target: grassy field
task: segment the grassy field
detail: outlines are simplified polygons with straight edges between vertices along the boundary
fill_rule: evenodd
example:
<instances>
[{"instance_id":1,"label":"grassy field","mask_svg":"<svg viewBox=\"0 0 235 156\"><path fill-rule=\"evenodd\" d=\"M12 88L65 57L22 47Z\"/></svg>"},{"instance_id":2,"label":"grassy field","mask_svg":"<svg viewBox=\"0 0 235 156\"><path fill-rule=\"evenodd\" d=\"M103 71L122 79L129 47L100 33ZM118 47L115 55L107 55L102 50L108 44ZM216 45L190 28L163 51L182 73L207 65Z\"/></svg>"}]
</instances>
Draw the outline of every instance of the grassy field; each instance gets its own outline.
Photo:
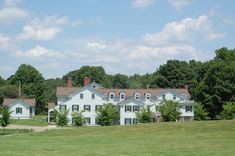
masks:
<instances>
[{"instance_id":1,"label":"grassy field","mask_svg":"<svg viewBox=\"0 0 235 156\"><path fill-rule=\"evenodd\" d=\"M18 134L31 132L33 131L26 129L5 129L5 134L4 131L1 127L0 132L0 136L3 135L8 135L15 134L20 133ZM1 139L0 141L1 143Z\"/></svg>"},{"instance_id":2,"label":"grassy field","mask_svg":"<svg viewBox=\"0 0 235 156\"><path fill-rule=\"evenodd\" d=\"M208 155L219 156L231 156L235 154L235 120L228 121L216 121L196 122L174 123L164 123L140 125L122 126L98 127L89 127L73 128L52 130L38 133L31 133L19 134L12 136L0 136L0 156L7 156L30 155L37 156L41 155L54 156L62 156L66 155L71 156L79 155L92 156L123 156L127 155L140 156L148 156L152 155L155 156L164 155L168 156L172 155L185 156L185 155L192 156Z\"/></svg>"},{"instance_id":3,"label":"grassy field","mask_svg":"<svg viewBox=\"0 0 235 156\"><path fill-rule=\"evenodd\" d=\"M18 125L33 126L46 126L48 125L47 120L47 116L45 115L38 115L36 116L31 117L33 118L27 119L19 119L21 120L15 119L11 119L10 122L12 124Z\"/></svg>"}]
</instances>

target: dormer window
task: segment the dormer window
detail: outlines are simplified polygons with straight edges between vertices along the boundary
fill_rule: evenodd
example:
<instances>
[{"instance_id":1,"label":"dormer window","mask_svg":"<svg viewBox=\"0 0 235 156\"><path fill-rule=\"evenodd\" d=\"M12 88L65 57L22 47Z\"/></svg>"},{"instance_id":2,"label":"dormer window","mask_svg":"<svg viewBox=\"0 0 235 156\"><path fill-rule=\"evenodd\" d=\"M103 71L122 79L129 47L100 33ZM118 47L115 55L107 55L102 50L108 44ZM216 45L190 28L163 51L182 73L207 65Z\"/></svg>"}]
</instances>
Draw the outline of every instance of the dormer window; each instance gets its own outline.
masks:
<instances>
[{"instance_id":1,"label":"dormer window","mask_svg":"<svg viewBox=\"0 0 235 156\"><path fill-rule=\"evenodd\" d=\"M140 99L140 94L139 93L135 93L135 99L138 100Z\"/></svg>"},{"instance_id":2,"label":"dormer window","mask_svg":"<svg viewBox=\"0 0 235 156\"><path fill-rule=\"evenodd\" d=\"M162 95L162 99L165 100L165 95Z\"/></svg>"},{"instance_id":3,"label":"dormer window","mask_svg":"<svg viewBox=\"0 0 235 156\"><path fill-rule=\"evenodd\" d=\"M173 99L175 100L176 99L176 95L173 95Z\"/></svg>"},{"instance_id":4,"label":"dormer window","mask_svg":"<svg viewBox=\"0 0 235 156\"><path fill-rule=\"evenodd\" d=\"M151 94L150 93L146 93L145 96L146 96L146 100L150 100L151 96Z\"/></svg>"},{"instance_id":5,"label":"dormer window","mask_svg":"<svg viewBox=\"0 0 235 156\"><path fill-rule=\"evenodd\" d=\"M125 99L125 93L120 93L120 99L123 100Z\"/></svg>"},{"instance_id":6,"label":"dormer window","mask_svg":"<svg viewBox=\"0 0 235 156\"><path fill-rule=\"evenodd\" d=\"M184 100L186 99L186 95L184 94L183 93L181 97L183 101Z\"/></svg>"},{"instance_id":7,"label":"dormer window","mask_svg":"<svg viewBox=\"0 0 235 156\"><path fill-rule=\"evenodd\" d=\"M115 94L114 93L110 93L109 96L110 99L114 99Z\"/></svg>"}]
</instances>

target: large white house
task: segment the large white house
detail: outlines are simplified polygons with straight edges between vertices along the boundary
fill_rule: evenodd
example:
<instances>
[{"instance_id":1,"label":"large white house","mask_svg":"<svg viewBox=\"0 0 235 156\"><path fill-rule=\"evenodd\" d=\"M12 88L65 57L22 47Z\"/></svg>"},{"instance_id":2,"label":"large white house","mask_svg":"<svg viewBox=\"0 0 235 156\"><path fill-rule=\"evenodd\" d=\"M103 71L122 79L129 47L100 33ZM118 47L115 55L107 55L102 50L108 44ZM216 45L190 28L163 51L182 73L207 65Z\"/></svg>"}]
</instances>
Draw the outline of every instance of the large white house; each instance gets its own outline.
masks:
<instances>
[{"instance_id":1,"label":"large white house","mask_svg":"<svg viewBox=\"0 0 235 156\"><path fill-rule=\"evenodd\" d=\"M7 99L5 98L3 102L3 105L8 107L11 112L12 112L11 114L11 118L16 119L28 119L33 116L35 115L35 108L36 104L35 99Z\"/></svg>"},{"instance_id":2,"label":"large white house","mask_svg":"<svg viewBox=\"0 0 235 156\"><path fill-rule=\"evenodd\" d=\"M169 100L178 101L181 105L181 116L180 120L185 121L185 120L189 121L194 119L193 107L194 101L190 100L190 95L188 91L187 87L179 89L145 88L147 89L107 89L96 83L90 83L90 78L84 78L84 87L72 87L72 80L69 78L67 87L57 87L57 93L56 91L57 99L57 104L55 107L57 109L64 109L69 110L68 118L71 125L72 121L72 112L78 112L84 110L82 114L85 119L85 123L88 125L97 125L97 115L96 110L101 106L106 103L112 103L119 108L120 118L119 125L131 124L135 124L138 122L136 118L136 112L140 111L140 109L149 105L154 115L152 121L155 122L159 120L160 114L156 109L156 107L161 101L165 100ZM54 108L54 107L50 102L48 112L48 119L50 122L50 115Z\"/></svg>"}]
</instances>

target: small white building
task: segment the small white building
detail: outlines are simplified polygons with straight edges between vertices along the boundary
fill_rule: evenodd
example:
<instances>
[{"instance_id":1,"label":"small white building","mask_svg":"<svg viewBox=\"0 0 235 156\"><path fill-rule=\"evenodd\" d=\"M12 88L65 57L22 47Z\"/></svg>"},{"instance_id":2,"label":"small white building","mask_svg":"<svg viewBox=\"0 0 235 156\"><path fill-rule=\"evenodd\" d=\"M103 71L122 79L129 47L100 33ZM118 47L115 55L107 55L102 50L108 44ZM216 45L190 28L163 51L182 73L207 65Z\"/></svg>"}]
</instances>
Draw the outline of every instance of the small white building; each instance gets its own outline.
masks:
<instances>
[{"instance_id":1,"label":"small white building","mask_svg":"<svg viewBox=\"0 0 235 156\"><path fill-rule=\"evenodd\" d=\"M96 110L101 106L106 103L112 103L117 106L120 115L120 119L118 123L121 125L130 124L134 124L138 123L136 116L136 112L140 111L142 107L151 106L150 110L152 111L154 115L152 121L155 122L159 120L160 114L156 109L156 107L161 101L166 100L171 100L179 102L181 105L181 116L180 120L184 121L185 120L189 121L194 119L193 107L194 101L190 99L190 95L187 88L188 87L176 89L150 88L142 89L111 89L105 88L100 85L96 83L90 83L90 78L84 78L84 87L72 87L72 80L69 78L67 87L57 87L57 93L56 91L57 99L57 105L54 107L57 109L64 109L69 110L68 117L70 125L72 122L72 112L79 112L83 110L85 111L82 114L84 117L87 125L97 125L96 121L97 115ZM50 123L50 115L53 109L50 105L48 112L48 120Z\"/></svg>"},{"instance_id":2,"label":"small white building","mask_svg":"<svg viewBox=\"0 0 235 156\"><path fill-rule=\"evenodd\" d=\"M33 116L35 115L35 108L36 104L35 99L6 99L5 97L3 104L5 106L7 106L12 113L11 114L11 118L14 119L28 119Z\"/></svg>"}]
</instances>

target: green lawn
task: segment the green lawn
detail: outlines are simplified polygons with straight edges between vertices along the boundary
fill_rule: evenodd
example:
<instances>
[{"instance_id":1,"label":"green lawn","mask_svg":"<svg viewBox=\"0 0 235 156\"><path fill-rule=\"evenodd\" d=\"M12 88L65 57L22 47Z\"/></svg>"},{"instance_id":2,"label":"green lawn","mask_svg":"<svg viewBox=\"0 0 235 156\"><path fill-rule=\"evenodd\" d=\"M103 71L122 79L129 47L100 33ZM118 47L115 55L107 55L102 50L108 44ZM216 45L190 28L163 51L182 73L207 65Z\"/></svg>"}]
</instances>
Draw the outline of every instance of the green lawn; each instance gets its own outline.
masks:
<instances>
[{"instance_id":1,"label":"green lawn","mask_svg":"<svg viewBox=\"0 0 235 156\"><path fill-rule=\"evenodd\" d=\"M45 115L36 115L29 119L19 119L21 120L15 119L11 119L10 122L12 124L18 125L33 126L46 126L48 125L47 120L47 116Z\"/></svg>"},{"instance_id":2,"label":"green lawn","mask_svg":"<svg viewBox=\"0 0 235 156\"><path fill-rule=\"evenodd\" d=\"M207 156L211 155L216 156L220 155L225 156L235 155L235 120L228 121L216 121L196 122L174 123L169 123L147 124L143 125L121 126L99 127L91 127L73 128L52 130L44 132L19 134L12 136L0 136L0 155L6 156L27 155L40 156L38 155L57 156L65 156L63 155L72 156L78 155L93 156L123 156L127 155L140 156L148 156L152 155L155 156L164 155L168 156L172 155L185 156L185 155L192 156L198 156L203 155Z\"/></svg>"},{"instance_id":3,"label":"green lawn","mask_svg":"<svg viewBox=\"0 0 235 156\"><path fill-rule=\"evenodd\" d=\"M18 134L23 133L33 132L31 130L25 129L5 129L5 134L3 128L1 128L0 131L0 136L5 135L17 134L20 133Z\"/></svg>"}]
</instances>

